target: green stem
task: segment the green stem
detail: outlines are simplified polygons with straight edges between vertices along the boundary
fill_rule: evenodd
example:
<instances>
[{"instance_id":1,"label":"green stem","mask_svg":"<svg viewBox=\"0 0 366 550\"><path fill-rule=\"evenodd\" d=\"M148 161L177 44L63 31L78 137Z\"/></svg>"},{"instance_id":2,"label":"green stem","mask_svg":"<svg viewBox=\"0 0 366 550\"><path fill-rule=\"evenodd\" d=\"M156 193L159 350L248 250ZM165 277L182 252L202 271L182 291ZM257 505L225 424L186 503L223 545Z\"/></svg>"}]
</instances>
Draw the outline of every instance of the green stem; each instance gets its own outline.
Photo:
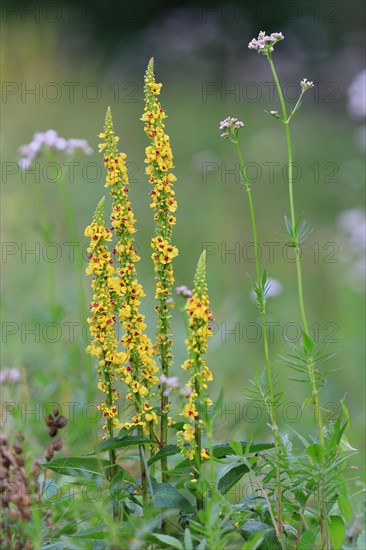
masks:
<instances>
[{"instance_id":1,"label":"green stem","mask_svg":"<svg viewBox=\"0 0 366 550\"><path fill-rule=\"evenodd\" d=\"M270 407L269 411L273 429L276 459L276 484L277 506L277 526L275 526L278 539L283 548L283 543L282 528L283 524L282 517L282 498L280 469L279 458L280 453L279 434L278 426L276 417L273 378L269 354L268 338L266 324L265 300L261 312L261 321L264 347L266 370L267 370L270 395ZM256 274L258 287L261 287L261 271L258 251L259 251L254 205L249 181L244 160L237 140L235 144L239 160L244 181L243 182L248 198L250 213L253 238L255 250L255 260Z\"/></svg>"},{"instance_id":2,"label":"green stem","mask_svg":"<svg viewBox=\"0 0 366 550\"><path fill-rule=\"evenodd\" d=\"M146 467L145 450L144 445L139 445L140 471L141 469L141 485L143 501L143 510L146 511L149 503L148 487L147 472ZM138 433L139 437L144 437L144 433L142 428L140 425L138 428Z\"/></svg>"},{"instance_id":3,"label":"green stem","mask_svg":"<svg viewBox=\"0 0 366 550\"><path fill-rule=\"evenodd\" d=\"M202 439L200 419L200 416L198 415L195 420L196 424L195 433L195 447L194 462L195 460L194 476L196 480L197 487L196 500L197 506L197 510L200 510L204 508L204 501L202 492L200 484L201 480L201 466L202 458L201 460ZM202 396L201 385L198 378L201 379L200 375L199 356L195 352L194 356L195 374L195 392L197 395L201 403L202 401Z\"/></svg>"},{"instance_id":4,"label":"green stem","mask_svg":"<svg viewBox=\"0 0 366 550\"><path fill-rule=\"evenodd\" d=\"M159 328L158 337L160 340L160 344L159 348L162 372L167 378L169 375L169 360L168 355L170 350L169 341L169 335L170 329L167 317L167 309L166 296L165 298L160 300L159 317ZM169 399L168 395L164 395L167 388L166 384L162 384L161 393L161 410L162 414L161 419L161 427L160 443L162 449L167 445L168 433L168 411ZM167 456L161 459L162 479L163 483L169 481Z\"/></svg>"},{"instance_id":5,"label":"green stem","mask_svg":"<svg viewBox=\"0 0 366 550\"><path fill-rule=\"evenodd\" d=\"M116 473L116 450L109 450L109 463L108 478L111 482ZM108 408L111 408L113 404L112 389L111 378L109 372L105 372L105 382L108 389L106 396L106 401ZM114 498L112 503L113 511L113 516L116 520L120 517L120 513L118 503ZM109 439L113 437L113 423L112 419L107 419L107 427Z\"/></svg>"},{"instance_id":6,"label":"green stem","mask_svg":"<svg viewBox=\"0 0 366 550\"><path fill-rule=\"evenodd\" d=\"M286 107L281 87L272 59L268 55L268 60L275 83L281 106L286 139L288 160L288 184L291 220L293 230L296 224L293 185L293 159L291 139L289 124L290 119L288 119ZM320 444L324 446L323 426L319 396L314 369L314 363L313 354L310 353L308 359L308 369L312 390L312 397L315 408L319 440ZM298 288L299 303L304 332L309 335L308 325L304 302L300 247L297 232L295 232L295 258ZM320 498L320 524L322 540L322 548L329 548L329 539L326 518L327 517L324 499ZM321 485L320 490L322 496L323 490Z\"/></svg>"}]
</instances>

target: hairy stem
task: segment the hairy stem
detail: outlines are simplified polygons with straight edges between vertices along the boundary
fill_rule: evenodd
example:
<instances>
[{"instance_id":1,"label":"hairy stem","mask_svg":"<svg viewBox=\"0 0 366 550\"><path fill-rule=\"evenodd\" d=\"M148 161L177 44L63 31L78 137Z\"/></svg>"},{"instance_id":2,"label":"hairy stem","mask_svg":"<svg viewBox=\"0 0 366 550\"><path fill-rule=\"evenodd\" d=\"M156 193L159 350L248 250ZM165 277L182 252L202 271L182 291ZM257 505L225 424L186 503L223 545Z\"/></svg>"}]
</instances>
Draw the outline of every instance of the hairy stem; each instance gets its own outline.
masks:
<instances>
[{"instance_id":1,"label":"hairy stem","mask_svg":"<svg viewBox=\"0 0 366 550\"><path fill-rule=\"evenodd\" d=\"M195 441L195 452L194 459L195 463L194 476L198 484L200 483L201 471L201 453L202 445L200 416L198 415L196 418ZM195 380L195 391L197 395L199 400L201 400L201 387L198 378L200 368L197 354L195 354L194 360L196 377ZM197 510L203 509L204 503L201 487L197 485L197 494L196 496Z\"/></svg>"},{"instance_id":2,"label":"hairy stem","mask_svg":"<svg viewBox=\"0 0 366 550\"><path fill-rule=\"evenodd\" d=\"M159 317L159 327L158 338L160 342L159 349L162 373L167 377L169 376L169 362L170 344L169 340L170 332L170 326L168 318L168 312L166 296L166 295L160 300ZM169 396L165 394L166 388L166 384L162 384L161 395L161 410L162 414L161 419L161 426L160 443L162 449L168 444L168 417L167 419L169 400ZM166 483L169 479L167 457L161 459L162 477L162 481Z\"/></svg>"},{"instance_id":3,"label":"hairy stem","mask_svg":"<svg viewBox=\"0 0 366 550\"><path fill-rule=\"evenodd\" d=\"M112 480L116 473L116 450L109 450L109 466L108 475L109 481L113 481ZM105 382L108 389L106 396L106 403L109 409L113 404L112 390L111 379L110 375L107 371L105 374ZM120 516L120 512L119 508L118 503L114 498L112 503L113 511L113 517L117 520ZM107 424L108 437L111 438L113 437L113 423L112 419L108 419Z\"/></svg>"}]
</instances>

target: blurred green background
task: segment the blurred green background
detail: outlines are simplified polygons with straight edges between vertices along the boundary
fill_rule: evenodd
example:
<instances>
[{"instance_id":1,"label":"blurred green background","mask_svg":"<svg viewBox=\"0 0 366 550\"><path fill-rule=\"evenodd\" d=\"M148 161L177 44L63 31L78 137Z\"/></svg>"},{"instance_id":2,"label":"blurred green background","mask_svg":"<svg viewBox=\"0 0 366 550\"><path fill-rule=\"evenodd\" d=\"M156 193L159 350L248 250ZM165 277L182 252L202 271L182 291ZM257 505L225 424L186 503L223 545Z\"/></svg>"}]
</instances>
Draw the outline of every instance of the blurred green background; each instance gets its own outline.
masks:
<instances>
[{"instance_id":1,"label":"blurred green background","mask_svg":"<svg viewBox=\"0 0 366 550\"><path fill-rule=\"evenodd\" d=\"M345 396L353 421L349 441L361 451L354 462L363 464L365 383L364 354L364 280L365 220L363 211L365 134L364 3L359 1L195 2L137 2L2 2L2 94L1 113L3 278L2 297L2 366L21 369L26 384L3 385L3 401L23 402L30 408L54 401L74 410L66 436L69 453L84 453L99 437L98 426L84 408L99 399L94 366L85 354L76 294L76 267L68 243L72 242L50 159L37 159L36 172L22 173L18 167L18 146L30 142L34 133L52 128L65 138L87 138L94 150L93 156L57 157L73 207L81 246L87 245L82 233L104 191L102 159L96 151L107 105L111 105L116 130L131 167L131 196L137 220L137 241L142 258L137 271L147 294L143 304L152 337L154 333L153 269L149 242L154 230L144 166L146 141L140 117L143 111L143 75L149 58L154 55L157 80L164 83L160 99L168 114L166 129L171 139L174 154L178 208L174 240L181 253L175 262L176 283L191 286L196 262L205 242L208 247L208 280L215 321L215 336L211 340L208 362L214 374L213 397L224 389L224 400L217 431L218 441L230 437L268 439L267 419L246 407L242 392L256 369L264 368L256 307L250 296L250 277L255 276L250 247L251 235L246 196L238 180L238 165L233 145L220 139L219 122L229 114L246 122L241 134L242 152L250 166L260 239L263 244L262 266L282 285L282 293L268 300L268 310L274 336L271 348L273 363L286 346L283 335L298 341L300 323L294 264L284 256L281 235L284 215L289 213L286 179L286 150L282 126L265 112L279 108L266 59L247 49L247 44L260 30L284 32L285 40L276 46L274 60L289 104L293 106L298 84L304 76L315 82L315 90L308 92L291 126L298 177L295 187L297 214L305 217L314 230L303 247L305 299L313 336L330 339L329 349L337 352L321 399L328 404L328 420L334 417L340 399ZM300 403L311 393L308 386L287 381L291 374L278 362L276 366L290 405L279 412L281 428L315 433L314 412ZM175 349L174 374L185 377L179 366L185 358L184 331L178 311L174 317ZM45 434L36 414L19 416L37 446ZM52 269L57 283L56 303L63 307L58 320L50 309L49 284ZM53 237L44 243L40 230L45 221L40 195L52 224ZM74 178L69 176L66 163L74 162ZM90 279L83 282L88 296Z\"/></svg>"}]
</instances>

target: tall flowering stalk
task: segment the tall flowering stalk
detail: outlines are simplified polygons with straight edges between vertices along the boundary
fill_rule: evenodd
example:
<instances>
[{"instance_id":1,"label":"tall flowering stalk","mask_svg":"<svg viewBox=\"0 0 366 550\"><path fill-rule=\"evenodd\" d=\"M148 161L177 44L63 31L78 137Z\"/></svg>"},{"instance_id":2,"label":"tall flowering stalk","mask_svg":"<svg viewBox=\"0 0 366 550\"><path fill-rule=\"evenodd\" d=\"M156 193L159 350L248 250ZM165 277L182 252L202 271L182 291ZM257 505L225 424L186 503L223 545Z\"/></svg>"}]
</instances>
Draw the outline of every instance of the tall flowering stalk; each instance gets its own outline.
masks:
<instances>
[{"instance_id":1,"label":"tall flowering stalk","mask_svg":"<svg viewBox=\"0 0 366 550\"><path fill-rule=\"evenodd\" d=\"M202 459L209 458L208 450L202 447L202 435L204 423L203 414L212 403L211 399L207 396L207 382L213 381L213 376L204 358L208 348L208 339L212 334L212 329L209 323L213 320L209 302L206 278L206 251L203 251L199 259L194 280L194 288L191 297L187 299L186 308L189 324L189 335L186 341L189 357L183 364L182 368L190 373L190 378L187 384L189 391L188 402L184 407L181 414L185 420L182 432L178 432L178 440L182 453L194 462L194 476L196 481L200 481L201 465ZM203 496L201 491L198 487L197 494L197 509L203 509Z\"/></svg>"},{"instance_id":2,"label":"tall flowering stalk","mask_svg":"<svg viewBox=\"0 0 366 550\"><path fill-rule=\"evenodd\" d=\"M266 370L266 379L269 392L268 399L265 395L265 403L267 407L270 418L274 438L276 469L277 520L274 525L278 539L283 548L283 537L282 530L283 526L282 511L282 500L281 479L280 456L281 445L277 420L276 415L276 396L274 388L274 380L269 352L266 316L266 296L270 290L270 282L267 281L266 272L262 274L259 256L258 240L255 213L250 181L249 180L244 160L239 144L239 131L245 124L234 117L228 117L220 123L221 137L231 141L235 146L238 156L240 164L242 176L242 182L248 198L255 254L256 282L253 287L256 296L257 304L261 320L263 339Z\"/></svg>"},{"instance_id":3,"label":"tall flowering stalk","mask_svg":"<svg viewBox=\"0 0 366 550\"><path fill-rule=\"evenodd\" d=\"M98 365L97 370L99 379L98 388L106 395L98 407L105 420L103 427L105 431L104 438L113 436L114 428L122 427L118 419L118 409L117 404L118 394L115 387L118 369L126 358L126 354L117 351L117 343L114 330L116 319L113 295L110 291L110 282L115 272L107 243L112 240L112 232L104 225L104 196L96 208L92 222L85 230L85 236L90 237L90 244L88 248L89 263L86 270L86 274L93 274L92 287L94 291L90 309L92 315L88 320L90 332L93 338L92 342L87 348L87 352L98 359ZM112 479L115 474L116 454L114 450L109 450L110 465L109 478ZM116 507L113 514L118 515Z\"/></svg>"},{"instance_id":4,"label":"tall flowering stalk","mask_svg":"<svg viewBox=\"0 0 366 550\"><path fill-rule=\"evenodd\" d=\"M120 378L128 387L126 398L133 405L135 413L131 421L123 424L126 430L136 426L140 436L147 434L154 438L154 426L158 419L157 415L151 403L154 396L153 388L159 380L157 376L158 368L154 359L154 351L151 341L145 333L146 325L144 316L140 311L141 298L145 296L142 286L138 282L136 272L136 264L140 259L137 254L133 235L135 231L135 219L128 196L129 186L126 164L126 154L118 152L117 145L119 138L115 135L110 107L106 114L104 132L98 136L105 141L98 146L104 155L104 162L107 172L105 187L109 188L112 200L111 226L116 235L116 244L113 252L117 257L119 266L115 270L115 276L108 279L108 288L114 299L114 309L124 331L121 341L124 351L124 360L115 371ZM144 454L144 447L140 445L140 455L143 495L145 503L147 496L146 462Z\"/></svg>"},{"instance_id":5,"label":"tall flowering stalk","mask_svg":"<svg viewBox=\"0 0 366 550\"><path fill-rule=\"evenodd\" d=\"M301 258L301 251L300 246L304 240L308 231L306 221L300 225L300 220L296 218L294 201L293 180L293 158L291 138L289 123L300 106L303 94L314 86L313 82L303 79L300 83L301 93L297 102L290 114L288 114L282 90L272 58L275 44L285 38L281 33L273 33L268 36L261 30L257 39L253 39L248 45L249 49L255 50L267 58L273 76L281 107L282 116L276 110L270 113L284 125L288 158L288 185L290 209L290 220L285 218L287 234L290 240L288 245L294 248L299 304L303 327L304 350L306 357L306 363L312 390L312 400L314 405L320 446L324 449L325 442L323 424L314 356L313 352L314 344L310 338L307 317L304 303ZM327 525L327 513L323 486L320 485L320 524L322 543L322 548L329 549L329 537Z\"/></svg>"},{"instance_id":6,"label":"tall flowering stalk","mask_svg":"<svg viewBox=\"0 0 366 550\"><path fill-rule=\"evenodd\" d=\"M176 219L173 214L176 210L177 206L173 184L177 177L170 171L173 167L173 159L169 136L164 132L166 114L157 97L163 84L155 83L154 68L154 62L153 57L149 62L145 76L145 109L141 120L145 123L144 130L150 140L151 144L146 149L146 173L153 188L150 194L152 198L151 207L154 212L154 219L156 223L156 236L150 241L153 251L152 258L154 263L156 279L156 286L155 299L159 301L155 309L158 314L156 341L156 349L160 359L162 375L161 408L161 434L160 441L161 447L165 447L167 443L168 414L170 406L165 380L169 375L172 359L171 318L170 309L173 305L171 299L172 289L174 282L172 261L178 254L178 248L172 245L172 229ZM167 481L167 459L162 458L162 480Z\"/></svg>"}]
</instances>

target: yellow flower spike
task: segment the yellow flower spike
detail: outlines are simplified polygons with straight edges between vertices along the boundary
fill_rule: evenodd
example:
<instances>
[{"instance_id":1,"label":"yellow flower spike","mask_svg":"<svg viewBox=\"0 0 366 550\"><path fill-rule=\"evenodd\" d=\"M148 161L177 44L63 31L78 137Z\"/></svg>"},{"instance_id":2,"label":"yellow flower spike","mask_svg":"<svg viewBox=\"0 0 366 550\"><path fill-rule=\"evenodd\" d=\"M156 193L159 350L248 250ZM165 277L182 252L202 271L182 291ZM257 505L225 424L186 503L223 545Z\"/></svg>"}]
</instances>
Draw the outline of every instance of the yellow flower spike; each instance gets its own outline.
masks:
<instances>
[{"instance_id":1,"label":"yellow flower spike","mask_svg":"<svg viewBox=\"0 0 366 550\"><path fill-rule=\"evenodd\" d=\"M151 341L144 333L146 326L143 315L139 312L140 300L145 294L136 277L136 264L140 259L136 251L133 235L136 231L133 211L128 197L129 183L126 162L126 154L118 151L119 137L115 135L111 110L109 106L106 113L104 129L100 136L104 141L104 162L106 170L106 180L105 187L109 188L112 200L111 225L117 241L114 250L119 266L108 280L109 292L113 294L115 314L119 317L124 333L121 339L124 351L115 354L116 374L128 387L126 399L132 401L135 408L137 422L133 423L146 431L147 423L155 423L155 414L144 408L144 404L149 401L153 387L159 379L152 375L157 368L153 359L153 347ZM151 370L149 376L143 376L144 369ZM131 423L124 423L127 429L131 427Z\"/></svg>"},{"instance_id":2,"label":"yellow flower spike","mask_svg":"<svg viewBox=\"0 0 366 550\"><path fill-rule=\"evenodd\" d=\"M156 224L156 235L150 243L153 250L152 259L154 264L156 280L155 299L159 302L155 309L158 314L156 341L156 348L160 359L162 374L168 377L172 361L171 320L171 309L173 305L171 301L172 289L175 281L172 266L173 259L178 256L178 248L172 245L172 228L176 220L171 214L176 211L177 205L172 183L177 179L170 171L174 168L170 140L164 130L165 111L161 106L157 97L160 93L162 84L155 82L154 67L154 61L151 57L145 76L145 104L144 113L141 119L144 123L144 130L151 143L145 150L147 167L145 171L153 188L150 193L151 199L150 206L153 210ZM161 443L164 447L167 443L167 432L168 420L165 411L168 411L169 398L165 391L165 386L163 383L161 394L161 410L163 414L161 418ZM166 459L162 459L162 471L166 471ZM167 480L164 472L163 481Z\"/></svg>"},{"instance_id":3,"label":"yellow flower spike","mask_svg":"<svg viewBox=\"0 0 366 550\"><path fill-rule=\"evenodd\" d=\"M185 405L181 414L187 421L183 428L182 435L178 434L178 444L184 457L192 456L195 461L195 470L199 473L201 460L209 458L208 452L201 447L201 438L204 427L204 423L198 412L202 406L208 407L212 405L212 400L206 395L207 383L213 379L212 374L205 362L204 355L207 350L208 339L212 332L209 324L212 318L207 290L206 275L206 252L203 251L198 262L194 278L194 288L191 297L186 300L186 312L188 317L189 335L185 342L187 346L189 357L183 364L182 368L190 373L190 378L186 385L190 389L189 402ZM185 441L191 444L187 447L181 443ZM191 436L194 430L194 437Z\"/></svg>"},{"instance_id":4,"label":"yellow flower spike","mask_svg":"<svg viewBox=\"0 0 366 550\"><path fill-rule=\"evenodd\" d=\"M87 274L94 274L92 285L94 291L92 301L90 306L91 316L88 320L89 329L93 339L91 344L87 347L86 352L99 359L97 370L99 378L98 387L105 395L105 399L98 405L98 410L101 410L106 422L103 427L108 433L109 438L113 436L113 429L116 425L114 419L118 413L116 404L117 392L113 386L114 372L118 355L117 348L117 343L114 333L115 320L113 298L105 282L114 272L111 257L106 242L111 239L110 231L104 227L104 196L96 208L91 225L85 229L85 235L90 237L90 245L88 249L89 264L86 270Z\"/></svg>"}]
</instances>

